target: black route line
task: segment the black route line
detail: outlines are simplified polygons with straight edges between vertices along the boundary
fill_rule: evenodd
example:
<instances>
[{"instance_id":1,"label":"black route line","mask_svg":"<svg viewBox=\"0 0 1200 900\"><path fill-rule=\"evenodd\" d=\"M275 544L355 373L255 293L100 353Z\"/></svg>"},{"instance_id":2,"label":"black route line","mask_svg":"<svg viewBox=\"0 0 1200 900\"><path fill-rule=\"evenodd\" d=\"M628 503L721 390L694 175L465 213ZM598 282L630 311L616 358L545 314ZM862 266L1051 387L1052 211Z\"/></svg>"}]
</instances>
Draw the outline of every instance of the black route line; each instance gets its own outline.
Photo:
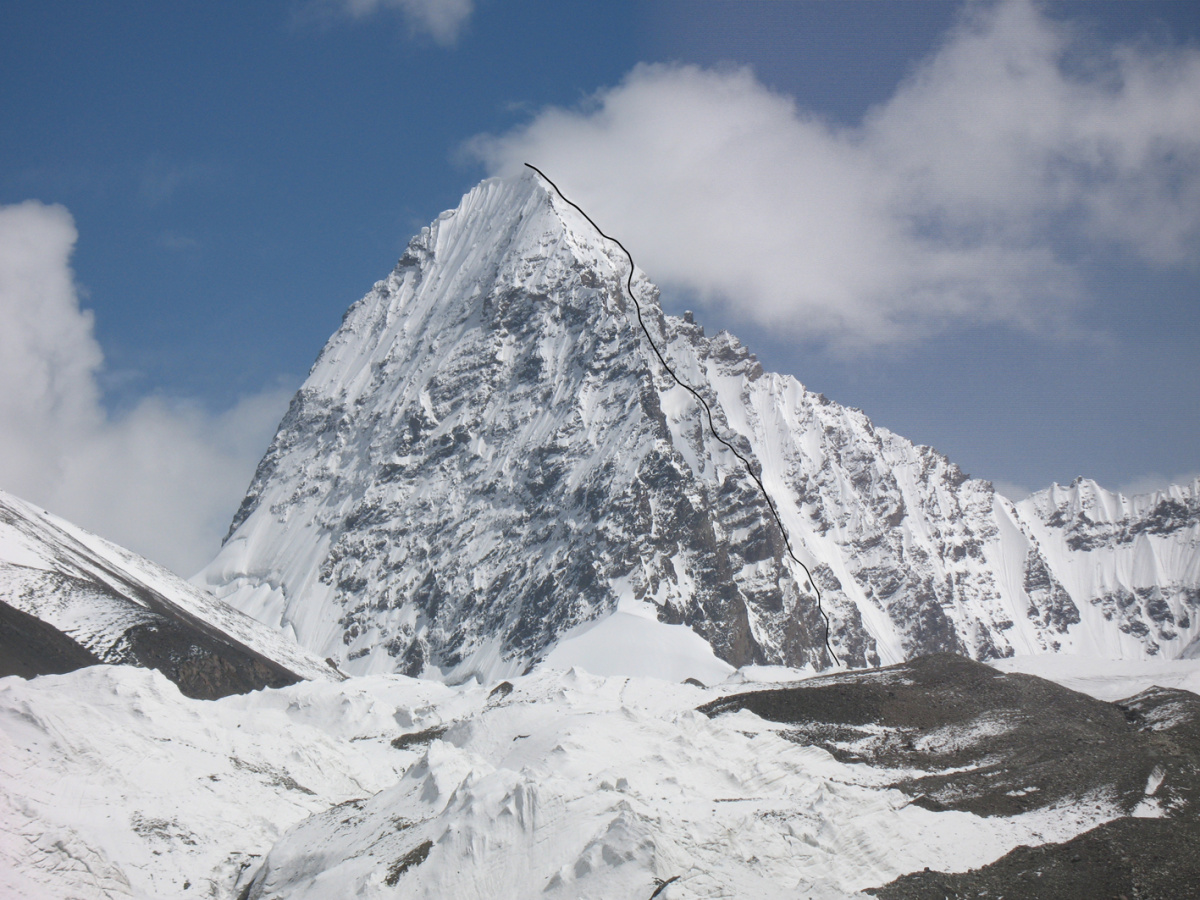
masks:
<instances>
[{"instance_id":1,"label":"black route line","mask_svg":"<svg viewBox=\"0 0 1200 900\"><path fill-rule=\"evenodd\" d=\"M671 884L680 879L680 875L676 875L666 880L655 878L656 889L655 890L650 897L649 900L654 900Z\"/></svg>"},{"instance_id":2,"label":"black route line","mask_svg":"<svg viewBox=\"0 0 1200 900\"><path fill-rule=\"evenodd\" d=\"M677 384L689 392L703 407L707 415L709 427L713 437L730 450L743 464L747 472L756 484L763 496L784 540L789 557L803 569L816 599L819 612L825 624L824 644L837 667L841 665L830 641L830 621L823 608L819 589L809 569L794 553L788 533L763 482L750 463L733 445L719 434L716 428L711 408L701 394L694 388L680 379L661 353L643 320L642 309L631 285L636 265L627 248L616 238L604 232L584 210L564 195L555 183L538 168L530 163L524 165L535 172L550 185L562 200L578 211L602 237L614 243L624 252L630 263L630 270L627 278L626 289L635 306L639 324L656 356L666 371Z\"/></svg>"}]
</instances>

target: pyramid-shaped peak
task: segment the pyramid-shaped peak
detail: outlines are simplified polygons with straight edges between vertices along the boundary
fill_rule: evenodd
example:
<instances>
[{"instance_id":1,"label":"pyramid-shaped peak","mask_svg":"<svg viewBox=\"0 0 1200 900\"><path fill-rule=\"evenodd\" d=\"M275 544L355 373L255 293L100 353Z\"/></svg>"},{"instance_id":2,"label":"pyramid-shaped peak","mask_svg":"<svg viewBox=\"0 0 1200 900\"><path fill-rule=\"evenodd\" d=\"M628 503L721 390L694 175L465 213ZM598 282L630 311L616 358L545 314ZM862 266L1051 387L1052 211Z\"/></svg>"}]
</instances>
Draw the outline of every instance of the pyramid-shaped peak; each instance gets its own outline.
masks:
<instances>
[{"instance_id":1,"label":"pyramid-shaped peak","mask_svg":"<svg viewBox=\"0 0 1200 900\"><path fill-rule=\"evenodd\" d=\"M257 472L221 553L201 577L210 590L355 674L396 671L451 679L509 677L561 647L577 627L625 612L665 628L690 627L726 662L828 666L825 623L840 659L856 666L945 651L981 657L1113 646L1134 657L1174 651L1195 638L1191 533L1194 506L1181 503L1142 508L1083 482L1037 494L1014 508L996 504L992 486L968 479L943 456L870 424L866 416L809 393L792 378L764 375L745 347L728 333L708 339L694 322L662 316L650 284L636 276L630 303L627 254L533 171L483 182L416 236L394 271L349 311L296 396ZM1141 599L1142 572L1181 588L1167 603ZM1168 542L1151 566L1133 567L1150 537ZM1100 565L1096 592L1073 578ZM665 361L697 394L663 372Z\"/></svg>"},{"instance_id":2,"label":"pyramid-shaped peak","mask_svg":"<svg viewBox=\"0 0 1200 900\"><path fill-rule=\"evenodd\" d=\"M528 332L527 339L568 309L576 328L617 315L628 331L626 281L630 268L627 254L531 169L511 176L486 179L465 195L457 208L444 212L413 238L391 274L348 310L339 329L318 358L305 387L352 402L380 388L380 376L386 371L399 372L402 360L416 361L447 341L461 344L468 332L488 342L507 332ZM661 330L656 290L640 274L634 285L645 312L653 311L654 326Z\"/></svg>"},{"instance_id":3,"label":"pyramid-shaped peak","mask_svg":"<svg viewBox=\"0 0 1200 900\"><path fill-rule=\"evenodd\" d=\"M397 275L414 266L424 267L434 261L444 270L464 273L476 278L510 269L529 271L528 261L559 257L561 262L595 270L602 277L620 275L623 279L629 270L629 257L614 241L604 237L588 218L568 202L541 175L529 168L513 175L486 179L466 194L457 208L443 212L411 241L397 267Z\"/></svg>"}]
</instances>

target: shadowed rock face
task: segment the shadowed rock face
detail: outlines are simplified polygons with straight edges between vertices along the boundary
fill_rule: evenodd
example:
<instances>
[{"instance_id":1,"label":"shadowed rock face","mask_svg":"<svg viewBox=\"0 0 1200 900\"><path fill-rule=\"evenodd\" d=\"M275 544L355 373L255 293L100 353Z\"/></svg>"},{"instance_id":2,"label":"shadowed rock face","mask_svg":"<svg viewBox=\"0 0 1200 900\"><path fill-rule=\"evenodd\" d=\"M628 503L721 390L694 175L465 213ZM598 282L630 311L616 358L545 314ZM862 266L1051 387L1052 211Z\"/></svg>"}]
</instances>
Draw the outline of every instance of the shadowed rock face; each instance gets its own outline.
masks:
<instances>
[{"instance_id":1,"label":"shadowed rock face","mask_svg":"<svg viewBox=\"0 0 1200 900\"><path fill-rule=\"evenodd\" d=\"M1064 844L1018 849L988 867L966 875L915 873L876 891L885 898L974 897L1002 888L1004 897L1194 897L1195 881L1187 879L1195 852L1180 849L1200 836L1200 697L1184 691L1154 688L1119 703L1106 703L1033 676L1001 673L963 657L939 654L887 668L814 679L793 687L733 695L700 708L710 717L742 709L787 726L782 736L826 749L840 760L911 771L892 785L912 797L914 803L934 810L955 809L986 816L1009 816L1039 808L1106 803L1128 818L1133 813L1164 815L1167 819L1119 818Z\"/></svg>"},{"instance_id":2,"label":"shadowed rock face","mask_svg":"<svg viewBox=\"0 0 1200 900\"><path fill-rule=\"evenodd\" d=\"M95 664L122 664L156 669L177 685L184 695L198 699L212 699L269 687L282 687L300 681L299 676L160 599L146 608L100 586L65 577L50 578L44 573L35 580L41 591L81 599L94 607L96 614L126 618L121 626L77 640L36 617L0 602L0 675L18 675L27 678L45 674L58 674Z\"/></svg>"},{"instance_id":3,"label":"shadowed rock face","mask_svg":"<svg viewBox=\"0 0 1200 900\"><path fill-rule=\"evenodd\" d=\"M165 619L155 624L140 625L125 633L120 644L121 662L158 670L178 686L184 695L198 699L214 699L261 689L265 687L276 688L296 683L301 678L285 668L234 642L204 633L183 623Z\"/></svg>"},{"instance_id":4,"label":"shadowed rock face","mask_svg":"<svg viewBox=\"0 0 1200 900\"><path fill-rule=\"evenodd\" d=\"M13 497L0 494L0 675L34 676L63 673L99 663L131 665L159 670L188 697L207 699L295 683L302 677L333 677L337 674L283 637L146 560Z\"/></svg>"},{"instance_id":5,"label":"shadowed rock face","mask_svg":"<svg viewBox=\"0 0 1200 900\"><path fill-rule=\"evenodd\" d=\"M102 662L96 656L59 630L33 616L0 601L0 678L14 675L27 679L46 674L61 674Z\"/></svg>"}]
</instances>

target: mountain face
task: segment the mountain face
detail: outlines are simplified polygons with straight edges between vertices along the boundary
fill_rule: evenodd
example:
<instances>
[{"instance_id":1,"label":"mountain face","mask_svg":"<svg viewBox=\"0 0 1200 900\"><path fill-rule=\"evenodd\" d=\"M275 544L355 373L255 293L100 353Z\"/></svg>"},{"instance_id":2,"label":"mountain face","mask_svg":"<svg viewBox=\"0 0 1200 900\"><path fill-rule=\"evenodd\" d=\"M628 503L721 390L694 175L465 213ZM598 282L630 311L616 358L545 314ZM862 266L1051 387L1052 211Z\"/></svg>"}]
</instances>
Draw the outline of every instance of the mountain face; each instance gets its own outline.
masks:
<instances>
[{"instance_id":1,"label":"mountain face","mask_svg":"<svg viewBox=\"0 0 1200 900\"><path fill-rule=\"evenodd\" d=\"M100 663L125 664L159 670L187 696L206 699L291 684L303 678L326 680L340 677L333 668L280 634L208 595L159 566L0 491L0 676L15 675L26 677L67 672Z\"/></svg>"},{"instance_id":2,"label":"mountain face","mask_svg":"<svg viewBox=\"0 0 1200 900\"><path fill-rule=\"evenodd\" d=\"M1089 652L1119 657L1176 656L1200 633L1200 482L1146 497L1121 498L1083 480L1014 504L928 447L915 445L783 375L769 374L736 338L661 312L656 288L638 271L632 282L649 334L679 377L704 396L716 429L753 467L788 533L786 542L759 487L733 452L709 430L703 408L663 368L640 326L625 285L627 257L532 175L484 182L412 240L392 274L350 308L295 398L258 470L219 555L197 580L216 595L356 674L390 671L452 678L515 673L619 607L649 610L662 622L688 625L726 662L829 666L822 609L839 662L856 666L897 662L926 653L952 652L983 659L1050 651ZM788 550L788 543L816 581L821 603Z\"/></svg>"}]
</instances>

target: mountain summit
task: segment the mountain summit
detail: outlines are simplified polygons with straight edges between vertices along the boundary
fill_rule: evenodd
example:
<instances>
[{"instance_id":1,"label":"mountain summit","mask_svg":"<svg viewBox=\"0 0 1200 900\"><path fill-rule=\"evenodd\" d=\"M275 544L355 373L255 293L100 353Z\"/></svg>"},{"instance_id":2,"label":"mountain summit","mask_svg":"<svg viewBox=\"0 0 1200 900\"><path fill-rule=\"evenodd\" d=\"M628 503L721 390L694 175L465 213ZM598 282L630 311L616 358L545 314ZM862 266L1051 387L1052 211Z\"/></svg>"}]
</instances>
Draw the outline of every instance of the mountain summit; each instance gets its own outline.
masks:
<instances>
[{"instance_id":1,"label":"mountain summit","mask_svg":"<svg viewBox=\"0 0 1200 900\"><path fill-rule=\"evenodd\" d=\"M629 263L624 254L532 174L485 181L413 239L393 272L350 308L295 397L238 511L222 550L198 580L215 594L355 673L394 671L451 678L512 675L619 608L693 630L726 662L830 666L821 611L754 478L708 427L703 408L663 368L640 326L625 286ZM661 312L657 290L639 270L632 278L646 328L678 376L705 397L718 432L750 462L775 506L794 552L814 575L840 662L861 667L943 650L983 658L1068 649L1131 656L1178 653L1200 630L1200 483L1128 502L1087 482L1043 492L1016 506L927 447L919 447L784 376L767 373L737 338Z\"/></svg>"}]
</instances>

